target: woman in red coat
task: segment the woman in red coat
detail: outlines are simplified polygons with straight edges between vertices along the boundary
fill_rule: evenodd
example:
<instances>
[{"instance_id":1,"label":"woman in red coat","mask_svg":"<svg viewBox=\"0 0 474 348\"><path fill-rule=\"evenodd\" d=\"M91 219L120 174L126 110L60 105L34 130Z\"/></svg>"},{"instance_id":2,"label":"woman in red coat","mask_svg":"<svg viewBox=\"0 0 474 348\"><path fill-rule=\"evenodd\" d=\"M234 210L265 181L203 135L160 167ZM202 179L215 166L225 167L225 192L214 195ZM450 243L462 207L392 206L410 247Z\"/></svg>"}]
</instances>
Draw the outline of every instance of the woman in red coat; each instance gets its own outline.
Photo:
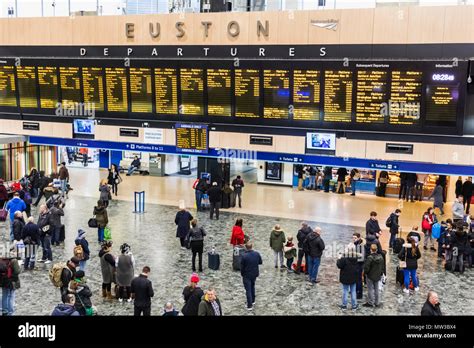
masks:
<instances>
[{"instance_id":1,"label":"woman in red coat","mask_svg":"<svg viewBox=\"0 0 474 348\"><path fill-rule=\"evenodd\" d=\"M245 237L244 233L242 229L243 220L239 218L240 219L237 219L232 231L232 234L230 242L233 246L239 245L243 245Z\"/></svg>"}]
</instances>

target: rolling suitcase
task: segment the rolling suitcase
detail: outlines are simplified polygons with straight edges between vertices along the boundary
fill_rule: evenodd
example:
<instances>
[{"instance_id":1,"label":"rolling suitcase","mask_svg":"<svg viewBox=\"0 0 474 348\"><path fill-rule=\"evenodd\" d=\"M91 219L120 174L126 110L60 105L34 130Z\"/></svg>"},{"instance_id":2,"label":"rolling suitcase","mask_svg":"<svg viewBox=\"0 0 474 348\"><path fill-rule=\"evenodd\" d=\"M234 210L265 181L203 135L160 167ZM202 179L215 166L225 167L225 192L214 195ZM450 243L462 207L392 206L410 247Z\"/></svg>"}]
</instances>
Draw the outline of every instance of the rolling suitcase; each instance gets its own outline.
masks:
<instances>
[{"instance_id":1,"label":"rolling suitcase","mask_svg":"<svg viewBox=\"0 0 474 348\"><path fill-rule=\"evenodd\" d=\"M218 270L220 266L220 255L217 253L209 252L208 255L208 267L213 270Z\"/></svg>"},{"instance_id":2,"label":"rolling suitcase","mask_svg":"<svg viewBox=\"0 0 474 348\"><path fill-rule=\"evenodd\" d=\"M403 287L404 284L404 274L403 269L397 266L396 273L396 283Z\"/></svg>"},{"instance_id":3,"label":"rolling suitcase","mask_svg":"<svg viewBox=\"0 0 474 348\"><path fill-rule=\"evenodd\" d=\"M233 270L238 271L241 269L241 260L245 249L243 247L239 246L235 246L233 250L233 259L232 264Z\"/></svg>"},{"instance_id":4,"label":"rolling suitcase","mask_svg":"<svg viewBox=\"0 0 474 348\"><path fill-rule=\"evenodd\" d=\"M393 248L393 252L397 254L402 250L404 243L405 245L405 241L401 236L399 232L398 236L399 237L395 239Z\"/></svg>"},{"instance_id":5,"label":"rolling suitcase","mask_svg":"<svg viewBox=\"0 0 474 348\"><path fill-rule=\"evenodd\" d=\"M59 242L64 242L65 238L65 225L61 225L60 230L59 238Z\"/></svg>"}]
</instances>

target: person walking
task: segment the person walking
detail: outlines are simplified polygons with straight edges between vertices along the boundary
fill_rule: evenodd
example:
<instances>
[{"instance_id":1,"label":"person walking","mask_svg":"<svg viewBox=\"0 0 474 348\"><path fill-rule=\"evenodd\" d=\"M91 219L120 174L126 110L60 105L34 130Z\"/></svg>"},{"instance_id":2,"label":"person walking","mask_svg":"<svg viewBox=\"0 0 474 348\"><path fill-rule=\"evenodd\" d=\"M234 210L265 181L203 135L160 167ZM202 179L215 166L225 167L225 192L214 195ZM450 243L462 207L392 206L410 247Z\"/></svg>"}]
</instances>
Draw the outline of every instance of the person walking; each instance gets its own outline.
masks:
<instances>
[{"instance_id":1,"label":"person walking","mask_svg":"<svg viewBox=\"0 0 474 348\"><path fill-rule=\"evenodd\" d=\"M241 262L241 274L246 292L247 304L247 310L252 311L256 301L255 288L255 284L256 280L259 275L259 267L263 262L261 257L258 252L253 250L253 245L250 241L246 245L246 252L242 255Z\"/></svg>"},{"instance_id":2,"label":"person walking","mask_svg":"<svg viewBox=\"0 0 474 348\"><path fill-rule=\"evenodd\" d=\"M341 194L345 193L346 187L346 177L348 173L346 168L342 167L340 167L337 171L337 186L336 193Z\"/></svg>"},{"instance_id":3,"label":"person walking","mask_svg":"<svg viewBox=\"0 0 474 348\"><path fill-rule=\"evenodd\" d=\"M464 218L464 213L463 198L465 198L461 195L457 195L457 196L452 206L453 222L455 226L458 222L463 222Z\"/></svg>"},{"instance_id":4,"label":"person walking","mask_svg":"<svg viewBox=\"0 0 474 348\"><path fill-rule=\"evenodd\" d=\"M196 255L198 255L199 261L199 272L203 272L202 262L202 258L204 242L204 237L206 236L206 232L203 227L199 226L196 218L191 221L191 227L187 239L189 237L192 254L192 271L196 273L196 267L195 263L196 259Z\"/></svg>"},{"instance_id":5,"label":"person walking","mask_svg":"<svg viewBox=\"0 0 474 348\"><path fill-rule=\"evenodd\" d=\"M368 298L367 302L362 306L366 307L376 307L380 306L379 288L379 284L381 280L383 272L384 266L384 260L382 255L378 253L378 249L376 244L372 244L370 247L370 254L367 258L364 265L364 272L366 276L367 285L368 291Z\"/></svg>"},{"instance_id":6,"label":"person walking","mask_svg":"<svg viewBox=\"0 0 474 348\"><path fill-rule=\"evenodd\" d=\"M192 215L185 209L184 205L182 205L177 213L175 217L175 223L177 227L176 237L180 239L180 241L181 249L186 250L186 242L185 240L189 233L190 227L190 222L194 219Z\"/></svg>"},{"instance_id":7,"label":"person walking","mask_svg":"<svg viewBox=\"0 0 474 348\"><path fill-rule=\"evenodd\" d=\"M10 223L10 241L13 241L14 239L13 223L15 218L15 214L17 211L22 212L26 210L26 205L24 201L20 198L20 196L19 192L15 192L12 199L8 202L5 208L9 213Z\"/></svg>"},{"instance_id":8,"label":"person walking","mask_svg":"<svg viewBox=\"0 0 474 348\"><path fill-rule=\"evenodd\" d=\"M209 288L205 293L199 305L198 312L198 316L221 316L223 315L220 301L217 297L216 292L213 288Z\"/></svg>"},{"instance_id":9,"label":"person walking","mask_svg":"<svg viewBox=\"0 0 474 348\"><path fill-rule=\"evenodd\" d=\"M354 196L355 196L356 190L356 185L357 183L360 179L360 173L358 169L357 168L353 168L350 173L350 179L351 191L352 191L351 195Z\"/></svg>"},{"instance_id":10,"label":"person walking","mask_svg":"<svg viewBox=\"0 0 474 348\"><path fill-rule=\"evenodd\" d=\"M298 231L297 235L298 247L298 255L295 273L300 275L302 264L303 257L305 260L305 274L309 275L309 270L308 253L305 252L304 247L304 242L307 236L313 232L311 228L306 222L302 222L301 227Z\"/></svg>"},{"instance_id":11,"label":"person walking","mask_svg":"<svg viewBox=\"0 0 474 348\"><path fill-rule=\"evenodd\" d=\"M94 207L93 214L94 215L97 222L98 228L98 242L101 243L104 239L104 232L105 228L108 224L108 216L107 209L104 204L103 200L98 200L97 202L97 206Z\"/></svg>"},{"instance_id":12,"label":"person walking","mask_svg":"<svg viewBox=\"0 0 474 348\"><path fill-rule=\"evenodd\" d=\"M152 283L149 279L149 275L151 271L150 267L144 265L142 272L139 276L134 278L131 283L131 295L134 300L134 316L140 316L143 312L143 316L151 316L151 300L154 296L154 292L153 288Z\"/></svg>"},{"instance_id":13,"label":"person walking","mask_svg":"<svg viewBox=\"0 0 474 348\"><path fill-rule=\"evenodd\" d=\"M432 228L433 224L437 223L437 218L435 214L434 213L434 208L430 208L424 213L422 223L422 230L424 234L424 250L428 250L428 246L429 244L432 251L437 251L434 247L434 240L432 237Z\"/></svg>"},{"instance_id":14,"label":"person walking","mask_svg":"<svg viewBox=\"0 0 474 348\"><path fill-rule=\"evenodd\" d=\"M274 253L274 262L275 268L278 268L278 262L279 260L281 270L282 269L286 268L284 264L283 257L284 245L286 241L285 233L277 223L273 229L270 235L270 239L269 240L270 246Z\"/></svg>"},{"instance_id":15,"label":"person walking","mask_svg":"<svg viewBox=\"0 0 474 348\"><path fill-rule=\"evenodd\" d=\"M21 272L21 269L18 260L15 258L0 258L0 269L5 270L0 273L0 285L2 289L2 316L13 316L15 311L15 302L16 292L20 287L20 280L19 276Z\"/></svg>"},{"instance_id":16,"label":"person walking","mask_svg":"<svg viewBox=\"0 0 474 348\"><path fill-rule=\"evenodd\" d=\"M186 286L183 290L183 296L185 303L181 311L184 316L198 316L199 305L204 294L203 290L198 286L200 280L199 276L195 273L193 273L190 279L190 285Z\"/></svg>"},{"instance_id":17,"label":"person walking","mask_svg":"<svg viewBox=\"0 0 474 348\"><path fill-rule=\"evenodd\" d=\"M216 216L216 220L219 220L219 211L221 204L222 195L222 191L220 187L218 186L217 182L213 182L211 187L208 191L209 198L210 204L210 218L212 221L215 212Z\"/></svg>"},{"instance_id":18,"label":"person walking","mask_svg":"<svg viewBox=\"0 0 474 348\"><path fill-rule=\"evenodd\" d=\"M370 235L377 237L375 238L379 238L382 233L382 231L379 225L379 223L377 219L377 212L373 211L370 213L370 217L369 219L366 223L366 237Z\"/></svg>"},{"instance_id":19,"label":"person walking","mask_svg":"<svg viewBox=\"0 0 474 348\"><path fill-rule=\"evenodd\" d=\"M112 241L105 241L105 240L101 242L101 249L99 252L100 265L102 277L102 297L108 300L113 300L111 284L115 281L116 259L112 253Z\"/></svg>"},{"instance_id":20,"label":"person walking","mask_svg":"<svg viewBox=\"0 0 474 348\"><path fill-rule=\"evenodd\" d=\"M351 309L354 311L358 309L356 286L358 278L358 258L362 256L357 254L355 248L348 248L340 257L337 261L336 264L340 271L340 275L339 279L343 289L342 299L342 303L339 307L343 310L347 310L347 296L349 292L351 299Z\"/></svg>"},{"instance_id":21,"label":"person walking","mask_svg":"<svg viewBox=\"0 0 474 348\"><path fill-rule=\"evenodd\" d=\"M320 227L316 227L312 233L308 235L304 242L304 246L305 250L308 254L309 281L311 285L316 284L320 282L317 278L319 268L321 260L322 255L325 248L325 244L321 237L322 231Z\"/></svg>"},{"instance_id":22,"label":"person walking","mask_svg":"<svg viewBox=\"0 0 474 348\"><path fill-rule=\"evenodd\" d=\"M102 179L99 187L100 195L99 199L104 202L103 203L105 207L106 208L107 208L109 204L109 200L111 199L111 190L109 185L108 184L107 179Z\"/></svg>"},{"instance_id":23,"label":"person walking","mask_svg":"<svg viewBox=\"0 0 474 348\"><path fill-rule=\"evenodd\" d=\"M29 217L25 226L22 231L22 238L25 245L26 252L25 255L24 270L33 270L35 266L36 257L36 253L37 247L41 244L40 235L40 230L37 224L34 223L34 217Z\"/></svg>"},{"instance_id":24,"label":"person walking","mask_svg":"<svg viewBox=\"0 0 474 348\"><path fill-rule=\"evenodd\" d=\"M108 184L112 189L112 193L114 193L116 197L118 194L118 186L122 181L122 179L116 165L114 164L113 163L110 169L109 167L107 180Z\"/></svg>"},{"instance_id":25,"label":"person walking","mask_svg":"<svg viewBox=\"0 0 474 348\"><path fill-rule=\"evenodd\" d=\"M393 249L397 235L400 231L400 229L399 218L401 214L401 210L400 209L396 209L389 217L386 222L386 226L389 227L390 237L389 244L389 248Z\"/></svg>"},{"instance_id":26,"label":"person walking","mask_svg":"<svg viewBox=\"0 0 474 348\"><path fill-rule=\"evenodd\" d=\"M67 168L66 167L66 163L64 162L63 161L60 165L59 173L60 186L61 190L61 194L64 198L64 195L67 199L67 187L69 180L69 173Z\"/></svg>"},{"instance_id":27,"label":"person walking","mask_svg":"<svg viewBox=\"0 0 474 348\"><path fill-rule=\"evenodd\" d=\"M417 182L417 174L415 173L407 173L406 176L406 182L407 188L406 201L414 202L415 194L415 186Z\"/></svg>"},{"instance_id":28,"label":"person walking","mask_svg":"<svg viewBox=\"0 0 474 348\"><path fill-rule=\"evenodd\" d=\"M440 212L441 217L442 216L444 215L444 211L443 209L444 205L443 196L443 188L440 184L439 180L438 180L435 187L430 195L428 199L434 198L433 208L439 208Z\"/></svg>"},{"instance_id":29,"label":"person walking","mask_svg":"<svg viewBox=\"0 0 474 348\"><path fill-rule=\"evenodd\" d=\"M458 178L455 184L455 193L457 199L459 195L462 195L463 182L462 181L462 176L458 176Z\"/></svg>"},{"instance_id":30,"label":"person walking","mask_svg":"<svg viewBox=\"0 0 474 348\"><path fill-rule=\"evenodd\" d=\"M439 300L438 295L437 293L431 290L428 293L426 302L424 304L421 311L421 316L441 316L443 315L440 308L440 304Z\"/></svg>"},{"instance_id":31,"label":"person walking","mask_svg":"<svg viewBox=\"0 0 474 348\"><path fill-rule=\"evenodd\" d=\"M78 258L80 260L79 265L79 269L85 272L86 266L86 264L90 257L89 243L86 239L86 231L79 229L78 232L75 242L76 247L74 249L74 256Z\"/></svg>"},{"instance_id":32,"label":"person walking","mask_svg":"<svg viewBox=\"0 0 474 348\"><path fill-rule=\"evenodd\" d=\"M119 303L126 299L127 303L132 301L131 294L131 284L134 274L135 262L131 250L130 246L125 242L120 248L121 254L116 261L116 279L118 287L119 296L118 297Z\"/></svg>"},{"instance_id":33,"label":"person walking","mask_svg":"<svg viewBox=\"0 0 474 348\"><path fill-rule=\"evenodd\" d=\"M242 189L245 185L244 186L244 181L242 180L240 175L238 175L232 182L231 186L233 187L234 191L234 193L238 199L238 202L239 208L242 208L242 198L241 200L242 194Z\"/></svg>"},{"instance_id":34,"label":"person walking","mask_svg":"<svg viewBox=\"0 0 474 348\"><path fill-rule=\"evenodd\" d=\"M52 232L51 223L51 215L46 205L41 205L39 215L37 222L38 227L41 231L41 235L40 235L43 252L42 259L38 262L44 262L46 265L52 262L51 237Z\"/></svg>"},{"instance_id":35,"label":"person walking","mask_svg":"<svg viewBox=\"0 0 474 348\"><path fill-rule=\"evenodd\" d=\"M35 198L38 196L38 192L40 184L40 176L38 170L34 167L32 167L29 174L28 178L30 182L31 188L30 186L30 191L31 197Z\"/></svg>"},{"instance_id":36,"label":"person walking","mask_svg":"<svg viewBox=\"0 0 474 348\"><path fill-rule=\"evenodd\" d=\"M389 181L389 176L387 171L381 171L379 177L379 196L382 197L386 197L386 188Z\"/></svg>"},{"instance_id":37,"label":"person walking","mask_svg":"<svg viewBox=\"0 0 474 348\"><path fill-rule=\"evenodd\" d=\"M231 238L230 242L233 246L234 247L239 245L243 245L245 242L245 235L242 228L243 224L243 220L241 218L237 218L239 219L236 219L235 225L233 226Z\"/></svg>"},{"instance_id":38,"label":"person walking","mask_svg":"<svg viewBox=\"0 0 474 348\"><path fill-rule=\"evenodd\" d=\"M473 189L472 178L470 175L463 184L462 186L463 204L463 205L466 209L466 214L469 214L470 208L470 204L473 193Z\"/></svg>"},{"instance_id":39,"label":"person walking","mask_svg":"<svg viewBox=\"0 0 474 348\"><path fill-rule=\"evenodd\" d=\"M408 242L403 245L402 249L398 255L399 260L406 262L406 266L403 270L404 276L404 286L403 293L409 293L410 279L413 284L415 291L419 291L419 283L417 275L418 260L421 256L420 250L416 244L415 238L408 238Z\"/></svg>"},{"instance_id":40,"label":"person walking","mask_svg":"<svg viewBox=\"0 0 474 348\"><path fill-rule=\"evenodd\" d=\"M49 209L50 213L51 233L52 241L51 239L51 244L54 245L59 246L60 244L60 233L62 224L61 221L61 217L64 216L63 206L59 200L56 201L55 200L53 206Z\"/></svg>"}]
</instances>

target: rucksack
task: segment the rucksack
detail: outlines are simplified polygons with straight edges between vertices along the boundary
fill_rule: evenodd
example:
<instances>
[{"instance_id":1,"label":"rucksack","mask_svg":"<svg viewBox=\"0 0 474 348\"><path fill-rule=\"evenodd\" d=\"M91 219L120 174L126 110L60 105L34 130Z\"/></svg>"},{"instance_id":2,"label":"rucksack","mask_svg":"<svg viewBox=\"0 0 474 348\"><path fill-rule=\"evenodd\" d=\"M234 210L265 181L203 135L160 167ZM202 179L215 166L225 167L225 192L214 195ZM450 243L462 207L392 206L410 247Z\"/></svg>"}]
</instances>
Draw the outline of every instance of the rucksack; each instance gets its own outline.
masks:
<instances>
[{"instance_id":1,"label":"rucksack","mask_svg":"<svg viewBox=\"0 0 474 348\"><path fill-rule=\"evenodd\" d=\"M431 234L432 238L436 239L440 238L441 232L441 225L440 223L436 223L432 225L432 229Z\"/></svg>"},{"instance_id":2,"label":"rucksack","mask_svg":"<svg viewBox=\"0 0 474 348\"><path fill-rule=\"evenodd\" d=\"M62 273L65 268L69 270L66 263L62 262L64 263L58 263L54 264L52 268L49 271L49 276L50 280L54 286L59 288L63 286L61 278L62 274Z\"/></svg>"},{"instance_id":3,"label":"rucksack","mask_svg":"<svg viewBox=\"0 0 474 348\"><path fill-rule=\"evenodd\" d=\"M32 199L31 194L27 191L25 191L24 196L24 200L26 204L32 204Z\"/></svg>"},{"instance_id":4,"label":"rucksack","mask_svg":"<svg viewBox=\"0 0 474 348\"><path fill-rule=\"evenodd\" d=\"M4 258L0 259L0 284L2 287L6 287L11 280L13 276L13 267L12 263L10 259L9 259Z\"/></svg>"},{"instance_id":5,"label":"rucksack","mask_svg":"<svg viewBox=\"0 0 474 348\"><path fill-rule=\"evenodd\" d=\"M392 224L392 216L390 215L387 219L385 225L386 223L386 227L390 228Z\"/></svg>"},{"instance_id":6,"label":"rucksack","mask_svg":"<svg viewBox=\"0 0 474 348\"><path fill-rule=\"evenodd\" d=\"M82 245L76 245L73 250L73 255L80 260L83 260L84 258L84 251Z\"/></svg>"}]
</instances>

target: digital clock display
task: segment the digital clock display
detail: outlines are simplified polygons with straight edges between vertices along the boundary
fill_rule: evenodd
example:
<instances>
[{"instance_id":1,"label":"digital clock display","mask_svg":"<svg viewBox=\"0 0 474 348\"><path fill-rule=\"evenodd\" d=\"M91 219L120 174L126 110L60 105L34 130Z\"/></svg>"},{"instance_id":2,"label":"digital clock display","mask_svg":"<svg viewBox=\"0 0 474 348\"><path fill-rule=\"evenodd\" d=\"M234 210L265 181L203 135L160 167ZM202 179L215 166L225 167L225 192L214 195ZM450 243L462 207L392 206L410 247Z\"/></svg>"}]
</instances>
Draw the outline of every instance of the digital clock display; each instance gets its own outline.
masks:
<instances>
[{"instance_id":1,"label":"digital clock display","mask_svg":"<svg viewBox=\"0 0 474 348\"><path fill-rule=\"evenodd\" d=\"M433 74L432 76L432 80L435 81L453 81L455 80L455 76L451 74Z\"/></svg>"}]
</instances>

